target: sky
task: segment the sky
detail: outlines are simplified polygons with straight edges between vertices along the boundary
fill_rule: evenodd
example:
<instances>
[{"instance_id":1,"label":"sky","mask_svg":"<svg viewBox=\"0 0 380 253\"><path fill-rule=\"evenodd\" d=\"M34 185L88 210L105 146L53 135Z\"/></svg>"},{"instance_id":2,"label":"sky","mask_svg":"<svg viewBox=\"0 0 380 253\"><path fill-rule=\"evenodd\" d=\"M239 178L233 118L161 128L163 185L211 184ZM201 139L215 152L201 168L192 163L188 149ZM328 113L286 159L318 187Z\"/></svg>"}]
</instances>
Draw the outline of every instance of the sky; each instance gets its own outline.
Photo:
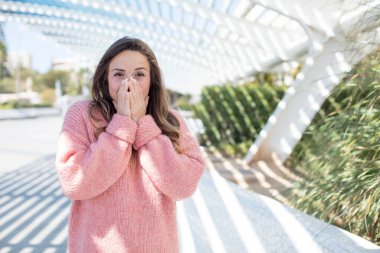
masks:
<instances>
[{"instance_id":1,"label":"sky","mask_svg":"<svg viewBox=\"0 0 380 253\"><path fill-rule=\"evenodd\" d=\"M69 58L76 57L69 50L50 41L44 38L35 31L31 30L23 24L15 22L4 22L3 28L5 36L5 40L8 52L11 51L25 51L31 54L32 58L32 68L42 73L46 72L50 69L53 58Z\"/></svg>"}]
</instances>

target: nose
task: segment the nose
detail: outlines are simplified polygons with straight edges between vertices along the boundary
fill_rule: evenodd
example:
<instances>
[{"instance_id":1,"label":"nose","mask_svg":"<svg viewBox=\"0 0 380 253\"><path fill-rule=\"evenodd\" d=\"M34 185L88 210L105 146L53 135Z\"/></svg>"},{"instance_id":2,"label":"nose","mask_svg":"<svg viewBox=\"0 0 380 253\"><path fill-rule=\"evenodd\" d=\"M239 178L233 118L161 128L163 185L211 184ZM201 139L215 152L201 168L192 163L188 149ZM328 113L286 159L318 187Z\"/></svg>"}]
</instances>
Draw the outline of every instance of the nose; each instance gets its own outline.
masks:
<instances>
[{"instance_id":1,"label":"nose","mask_svg":"<svg viewBox=\"0 0 380 253\"><path fill-rule=\"evenodd\" d=\"M135 74L133 73L129 75L127 74L124 75L126 76L124 80L128 81L134 78L133 75Z\"/></svg>"},{"instance_id":2,"label":"nose","mask_svg":"<svg viewBox=\"0 0 380 253\"><path fill-rule=\"evenodd\" d=\"M130 75L128 78L128 75L126 75L123 81L128 82L130 81L131 77Z\"/></svg>"}]
</instances>

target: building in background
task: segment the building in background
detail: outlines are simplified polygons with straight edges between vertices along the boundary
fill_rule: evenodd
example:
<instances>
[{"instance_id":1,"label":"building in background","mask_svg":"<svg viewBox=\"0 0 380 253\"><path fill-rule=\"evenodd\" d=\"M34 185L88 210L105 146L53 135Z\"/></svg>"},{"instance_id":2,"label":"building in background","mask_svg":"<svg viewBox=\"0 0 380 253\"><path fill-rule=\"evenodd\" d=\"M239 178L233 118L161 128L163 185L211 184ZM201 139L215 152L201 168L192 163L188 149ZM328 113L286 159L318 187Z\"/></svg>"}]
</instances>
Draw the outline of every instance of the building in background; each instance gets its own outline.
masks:
<instances>
[{"instance_id":1,"label":"building in background","mask_svg":"<svg viewBox=\"0 0 380 253\"><path fill-rule=\"evenodd\" d=\"M18 68L22 68L31 69L32 67L32 58L30 53L23 51L9 51L7 55L7 67L11 73L14 73Z\"/></svg>"},{"instance_id":2,"label":"building in background","mask_svg":"<svg viewBox=\"0 0 380 253\"><path fill-rule=\"evenodd\" d=\"M52 66L51 69L54 70L70 71L74 70L78 70L80 66L78 59L74 58L53 58L52 62Z\"/></svg>"}]
</instances>

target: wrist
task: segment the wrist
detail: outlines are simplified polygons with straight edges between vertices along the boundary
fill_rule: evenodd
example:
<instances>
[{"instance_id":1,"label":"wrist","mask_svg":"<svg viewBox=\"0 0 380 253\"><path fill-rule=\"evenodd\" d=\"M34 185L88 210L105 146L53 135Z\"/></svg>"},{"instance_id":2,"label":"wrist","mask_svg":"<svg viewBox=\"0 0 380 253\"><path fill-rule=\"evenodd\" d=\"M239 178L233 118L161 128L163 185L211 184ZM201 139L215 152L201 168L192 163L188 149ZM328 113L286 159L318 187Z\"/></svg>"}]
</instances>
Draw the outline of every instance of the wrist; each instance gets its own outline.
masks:
<instances>
[{"instance_id":1,"label":"wrist","mask_svg":"<svg viewBox=\"0 0 380 253\"><path fill-rule=\"evenodd\" d=\"M146 113L135 116L132 116L132 118L136 123L147 114L144 114Z\"/></svg>"},{"instance_id":2,"label":"wrist","mask_svg":"<svg viewBox=\"0 0 380 253\"><path fill-rule=\"evenodd\" d=\"M131 118L132 118L130 114L129 113L117 112L116 113L116 114L124 116Z\"/></svg>"}]
</instances>

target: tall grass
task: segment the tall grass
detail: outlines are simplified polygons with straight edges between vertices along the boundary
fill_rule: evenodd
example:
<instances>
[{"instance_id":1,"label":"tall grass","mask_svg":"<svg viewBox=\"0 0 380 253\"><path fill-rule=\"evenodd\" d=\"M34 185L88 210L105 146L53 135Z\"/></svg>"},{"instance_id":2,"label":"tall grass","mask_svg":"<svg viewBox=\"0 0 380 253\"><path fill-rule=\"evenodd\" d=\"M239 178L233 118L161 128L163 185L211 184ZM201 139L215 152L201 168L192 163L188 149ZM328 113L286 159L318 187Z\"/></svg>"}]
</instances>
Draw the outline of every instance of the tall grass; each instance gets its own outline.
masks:
<instances>
[{"instance_id":1,"label":"tall grass","mask_svg":"<svg viewBox=\"0 0 380 253\"><path fill-rule=\"evenodd\" d=\"M368 239L378 244L380 243L380 117L380 49L360 62L334 90L322 108L309 127L286 163L290 167L296 167L306 175L306 179L300 183L292 190L291 200L295 207L319 218L332 223Z\"/></svg>"}]
</instances>

